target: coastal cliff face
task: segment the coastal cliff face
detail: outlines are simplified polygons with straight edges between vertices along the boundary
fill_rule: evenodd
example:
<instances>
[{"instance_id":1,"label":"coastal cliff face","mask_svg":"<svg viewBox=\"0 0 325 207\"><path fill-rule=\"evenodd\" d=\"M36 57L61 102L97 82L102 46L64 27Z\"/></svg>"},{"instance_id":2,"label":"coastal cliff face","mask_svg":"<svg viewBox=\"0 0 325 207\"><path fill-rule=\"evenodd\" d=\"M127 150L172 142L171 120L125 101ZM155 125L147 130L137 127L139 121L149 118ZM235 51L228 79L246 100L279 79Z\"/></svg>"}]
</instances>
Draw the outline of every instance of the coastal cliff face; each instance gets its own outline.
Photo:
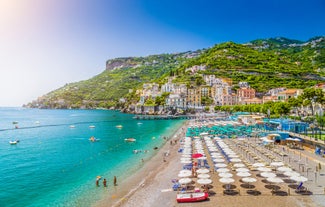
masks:
<instances>
[{"instance_id":1,"label":"coastal cliff face","mask_svg":"<svg viewBox=\"0 0 325 207\"><path fill-rule=\"evenodd\" d=\"M132 68L138 65L134 59L135 58L117 58L115 59L114 59L106 61L106 70L109 71L110 71L121 68Z\"/></svg>"}]
</instances>

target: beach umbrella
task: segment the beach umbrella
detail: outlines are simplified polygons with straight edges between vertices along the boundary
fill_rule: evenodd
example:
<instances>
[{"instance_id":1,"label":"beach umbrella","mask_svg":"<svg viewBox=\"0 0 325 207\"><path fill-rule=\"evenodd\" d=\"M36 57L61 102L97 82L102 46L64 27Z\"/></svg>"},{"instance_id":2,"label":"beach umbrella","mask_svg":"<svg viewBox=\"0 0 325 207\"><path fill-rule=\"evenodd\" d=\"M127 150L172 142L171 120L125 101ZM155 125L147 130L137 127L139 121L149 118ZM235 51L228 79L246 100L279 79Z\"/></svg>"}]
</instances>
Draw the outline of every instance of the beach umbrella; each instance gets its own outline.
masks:
<instances>
[{"instance_id":1,"label":"beach umbrella","mask_svg":"<svg viewBox=\"0 0 325 207\"><path fill-rule=\"evenodd\" d=\"M198 158L203 157L203 154L199 153L195 153L197 154L193 154L192 157L193 158Z\"/></svg>"},{"instance_id":2,"label":"beach umbrella","mask_svg":"<svg viewBox=\"0 0 325 207\"><path fill-rule=\"evenodd\" d=\"M247 177L251 176L251 173L247 172L238 172L236 175L240 177Z\"/></svg>"},{"instance_id":3,"label":"beach umbrella","mask_svg":"<svg viewBox=\"0 0 325 207\"><path fill-rule=\"evenodd\" d=\"M211 172L207 169L198 169L196 172L200 174L205 174Z\"/></svg>"},{"instance_id":4,"label":"beach umbrella","mask_svg":"<svg viewBox=\"0 0 325 207\"><path fill-rule=\"evenodd\" d=\"M241 168L245 167L245 164L241 163L235 163L233 166L237 168Z\"/></svg>"},{"instance_id":5,"label":"beach umbrella","mask_svg":"<svg viewBox=\"0 0 325 207\"><path fill-rule=\"evenodd\" d=\"M227 164L222 163L218 163L214 165L216 166L214 167L221 168L227 167Z\"/></svg>"},{"instance_id":6,"label":"beach umbrella","mask_svg":"<svg viewBox=\"0 0 325 207\"><path fill-rule=\"evenodd\" d=\"M245 177L241 179L242 181L249 184L250 186L250 183L256 182L257 180L257 179L250 177Z\"/></svg>"},{"instance_id":7,"label":"beach umbrella","mask_svg":"<svg viewBox=\"0 0 325 207\"><path fill-rule=\"evenodd\" d=\"M192 176L192 172L188 170L182 170L184 171L180 171L180 174L179 172L178 177L185 178L183 177L188 177Z\"/></svg>"},{"instance_id":8,"label":"beach umbrella","mask_svg":"<svg viewBox=\"0 0 325 207\"><path fill-rule=\"evenodd\" d=\"M223 173L231 171L227 168L220 168L216 170L218 173Z\"/></svg>"},{"instance_id":9,"label":"beach umbrella","mask_svg":"<svg viewBox=\"0 0 325 207\"><path fill-rule=\"evenodd\" d=\"M276 177L276 174L275 173L267 172L263 172L259 174L262 175L260 176L267 178L272 177Z\"/></svg>"},{"instance_id":10,"label":"beach umbrella","mask_svg":"<svg viewBox=\"0 0 325 207\"><path fill-rule=\"evenodd\" d=\"M239 158L239 156L235 154L229 154L228 157L233 158Z\"/></svg>"},{"instance_id":11,"label":"beach umbrella","mask_svg":"<svg viewBox=\"0 0 325 207\"><path fill-rule=\"evenodd\" d=\"M303 182L308 181L308 178L307 178L303 176L291 176L290 179L295 181L298 182Z\"/></svg>"},{"instance_id":12,"label":"beach umbrella","mask_svg":"<svg viewBox=\"0 0 325 207\"><path fill-rule=\"evenodd\" d=\"M257 170L263 172L271 172L272 170L272 169L265 167L258 167Z\"/></svg>"},{"instance_id":13,"label":"beach umbrella","mask_svg":"<svg viewBox=\"0 0 325 207\"><path fill-rule=\"evenodd\" d=\"M189 164L193 162L190 160L184 160L180 162L183 164Z\"/></svg>"},{"instance_id":14,"label":"beach umbrella","mask_svg":"<svg viewBox=\"0 0 325 207\"><path fill-rule=\"evenodd\" d=\"M211 155L212 158L215 158L220 159L224 157L221 155Z\"/></svg>"},{"instance_id":15,"label":"beach umbrella","mask_svg":"<svg viewBox=\"0 0 325 207\"><path fill-rule=\"evenodd\" d=\"M251 166L256 167L264 167L266 165L263 163L255 163Z\"/></svg>"},{"instance_id":16,"label":"beach umbrella","mask_svg":"<svg viewBox=\"0 0 325 207\"><path fill-rule=\"evenodd\" d=\"M191 158L191 155L187 154L184 154L180 157L185 158Z\"/></svg>"},{"instance_id":17,"label":"beach umbrella","mask_svg":"<svg viewBox=\"0 0 325 207\"><path fill-rule=\"evenodd\" d=\"M268 182L275 183L280 183L284 182L281 178L275 177L269 177L266 179Z\"/></svg>"},{"instance_id":18,"label":"beach umbrella","mask_svg":"<svg viewBox=\"0 0 325 207\"><path fill-rule=\"evenodd\" d=\"M182 170L178 172L180 173L179 174L187 173L191 173L191 171L189 170Z\"/></svg>"},{"instance_id":19,"label":"beach umbrella","mask_svg":"<svg viewBox=\"0 0 325 207\"><path fill-rule=\"evenodd\" d=\"M283 173L285 175L289 177L298 176L299 176L301 175L297 172L291 171L287 171Z\"/></svg>"},{"instance_id":20,"label":"beach umbrella","mask_svg":"<svg viewBox=\"0 0 325 207\"><path fill-rule=\"evenodd\" d=\"M242 160L237 158L234 158L230 159L230 162L242 162Z\"/></svg>"},{"instance_id":21,"label":"beach umbrella","mask_svg":"<svg viewBox=\"0 0 325 207\"><path fill-rule=\"evenodd\" d=\"M233 178L228 178L222 177L224 178L220 178L219 181L222 183L229 184L235 181Z\"/></svg>"},{"instance_id":22,"label":"beach umbrella","mask_svg":"<svg viewBox=\"0 0 325 207\"><path fill-rule=\"evenodd\" d=\"M233 178L228 178L222 177L224 178L220 178L219 181L222 183L227 184L227 191L229 188L229 184L235 181Z\"/></svg>"},{"instance_id":23,"label":"beach umbrella","mask_svg":"<svg viewBox=\"0 0 325 207\"><path fill-rule=\"evenodd\" d=\"M238 168L237 167L236 172L249 172L249 169L247 168Z\"/></svg>"},{"instance_id":24,"label":"beach umbrella","mask_svg":"<svg viewBox=\"0 0 325 207\"><path fill-rule=\"evenodd\" d=\"M212 162L220 163L224 163L226 161L224 159L216 158L212 160L214 161Z\"/></svg>"},{"instance_id":25,"label":"beach umbrella","mask_svg":"<svg viewBox=\"0 0 325 207\"><path fill-rule=\"evenodd\" d=\"M269 166L279 167L284 165L284 163L282 162L273 162L269 164L271 165Z\"/></svg>"},{"instance_id":26,"label":"beach umbrella","mask_svg":"<svg viewBox=\"0 0 325 207\"><path fill-rule=\"evenodd\" d=\"M186 157L182 157L181 159L180 157L180 161L186 161L190 160L191 162L191 158Z\"/></svg>"},{"instance_id":27,"label":"beach umbrella","mask_svg":"<svg viewBox=\"0 0 325 207\"><path fill-rule=\"evenodd\" d=\"M228 172L223 172L225 173L221 173L217 174L219 175L219 177L229 178L234 176L232 174Z\"/></svg>"},{"instance_id":28,"label":"beach umbrella","mask_svg":"<svg viewBox=\"0 0 325 207\"><path fill-rule=\"evenodd\" d=\"M212 180L210 179L199 179L198 178L197 183L204 185L207 185L212 183Z\"/></svg>"},{"instance_id":29,"label":"beach umbrella","mask_svg":"<svg viewBox=\"0 0 325 207\"><path fill-rule=\"evenodd\" d=\"M192 179L188 178L183 178L178 181L180 184L188 184L192 182Z\"/></svg>"},{"instance_id":30,"label":"beach umbrella","mask_svg":"<svg viewBox=\"0 0 325 207\"><path fill-rule=\"evenodd\" d=\"M210 178L210 175L208 174L198 174L198 176L197 177L201 179L205 179Z\"/></svg>"},{"instance_id":31,"label":"beach umbrella","mask_svg":"<svg viewBox=\"0 0 325 207\"><path fill-rule=\"evenodd\" d=\"M291 168L282 166L283 167L279 167L278 166L277 171L283 172L292 171L292 169Z\"/></svg>"}]
</instances>

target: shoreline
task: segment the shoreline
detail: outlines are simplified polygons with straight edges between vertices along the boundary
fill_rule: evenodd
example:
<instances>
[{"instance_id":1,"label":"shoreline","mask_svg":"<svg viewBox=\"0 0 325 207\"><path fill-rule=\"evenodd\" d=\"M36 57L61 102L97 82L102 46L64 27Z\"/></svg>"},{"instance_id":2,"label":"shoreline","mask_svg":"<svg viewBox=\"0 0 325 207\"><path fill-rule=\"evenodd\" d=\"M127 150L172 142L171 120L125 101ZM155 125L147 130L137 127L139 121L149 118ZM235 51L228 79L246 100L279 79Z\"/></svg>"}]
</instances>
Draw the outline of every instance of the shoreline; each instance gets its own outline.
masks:
<instances>
[{"instance_id":1,"label":"shoreline","mask_svg":"<svg viewBox=\"0 0 325 207\"><path fill-rule=\"evenodd\" d=\"M155 155L154 155L149 159L145 161L135 174L134 174L122 181L118 181L118 186L114 186L114 189L109 192L102 200L96 202L93 206L98 207L110 206L117 207L123 207L127 205L129 200L134 197L134 194L145 187L149 186L153 181L158 172L163 171L168 165L172 164L174 165L178 163L174 162L177 155L177 150L175 149L179 146L177 141L177 144L171 145L170 142L172 140L179 140L185 134L189 121L185 121L182 125L171 134L169 139L165 141ZM166 151L171 153L166 157L164 163L164 155ZM171 181L169 187L171 187ZM174 168L177 170L179 168Z\"/></svg>"}]
</instances>

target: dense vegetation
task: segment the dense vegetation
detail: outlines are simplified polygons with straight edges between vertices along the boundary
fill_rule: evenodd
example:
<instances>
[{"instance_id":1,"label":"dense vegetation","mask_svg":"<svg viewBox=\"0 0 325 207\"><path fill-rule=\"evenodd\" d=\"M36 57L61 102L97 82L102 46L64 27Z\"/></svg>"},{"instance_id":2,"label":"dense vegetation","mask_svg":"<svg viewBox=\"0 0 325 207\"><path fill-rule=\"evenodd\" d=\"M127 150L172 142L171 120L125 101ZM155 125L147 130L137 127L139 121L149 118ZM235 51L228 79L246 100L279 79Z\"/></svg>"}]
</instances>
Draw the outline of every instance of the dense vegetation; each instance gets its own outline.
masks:
<instances>
[{"instance_id":1,"label":"dense vegetation","mask_svg":"<svg viewBox=\"0 0 325 207\"><path fill-rule=\"evenodd\" d=\"M175 82L186 83L188 87L193 87L204 84L201 74L213 74L219 77L224 77L232 79L234 84L240 81L246 81L261 94L272 88L278 87L297 88L305 88L324 81L325 71L325 37L317 37L304 42L282 38L274 38L262 40L257 40L244 44L238 44L230 42L220 44L208 49L175 54L164 54L145 57L119 58L107 61L108 68L100 74L88 80L68 84L61 88L47 94L37 100L27 105L31 107L50 108L78 108L82 107L89 108L103 107L105 108L118 105L122 96L129 102L138 100L134 90L141 88L144 83L150 82L165 83L167 77L172 76L176 77ZM203 65L206 68L195 73L186 70L190 67ZM129 89L134 89L131 93Z\"/></svg>"}]
</instances>

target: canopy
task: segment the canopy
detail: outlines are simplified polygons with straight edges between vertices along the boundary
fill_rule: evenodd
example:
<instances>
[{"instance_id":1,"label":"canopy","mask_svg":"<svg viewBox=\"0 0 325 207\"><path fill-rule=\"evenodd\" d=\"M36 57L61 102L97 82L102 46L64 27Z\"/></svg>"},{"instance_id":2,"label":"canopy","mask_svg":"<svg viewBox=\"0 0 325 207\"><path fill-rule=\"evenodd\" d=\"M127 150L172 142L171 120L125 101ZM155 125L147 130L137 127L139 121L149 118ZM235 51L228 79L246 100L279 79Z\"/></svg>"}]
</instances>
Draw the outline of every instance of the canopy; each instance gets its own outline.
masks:
<instances>
[{"instance_id":1,"label":"canopy","mask_svg":"<svg viewBox=\"0 0 325 207\"><path fill-rule=\"evenodd\" d=\"M198 178L197 183L205 185L213 183L212 182L212 180L210 179L199 179Z\"/></svg>"},{"instance_id":2,"label":"canopy","mask_svg":"<svg viewBox=\"0 0 325 207\"><path fill-rule=\"evenodd\" d=\"M216 170L218 173L223 173L231 171L227 168L220 168Z\"/></svg>"},{"instance_id":3,"label":"canopy","mask_svg":"<svg viewBox=\"0 0 325 207\"><path fill-rule=\"evenodd\" d=\"M210 173L209 172L209 170L207 169L198 169L196 172L200 174Z\"/></svg>"},{"instance_id":4,"label":"canopy","mask_svg":"<svg viewBox=\"0 0 325 207\"><path fill-rule=\"evenodd\" d=\"M199 153L196 153L192 155L192 158L196 158L203 157L203 154Z\"/></svg>"},{"instance_id":5,"label":"canopy","mask_svg":"<svg viewBox=\"0 0 325 207\"><path fill-rule=\"evenodd\" d=\"M235 180L231 178L221 178L218 180L222 183L228 184L234 182Z\"/></svg>"},{"instance_id":6,"label":"canopy","mask_svg":"<svg viewBox=\"0 0 325 207\"><path fill-rule=\"evenodd\" d=\"M256 182L257 180L257 179L250 177L246 177L242 178L242 181L248 183Z\"/></svg>"},{"instance_id":7,"label":"canopy","mask_svg":"<svg viewBox=\"0 0 325 207\"><path fill-rule=\"evenodd\" d=\"M260 175L263 177L269 178L270 177L276 177L276 174L275 173L267 172L262 172Z\"/></svg>"},{"instance_id":8,"label":"canopy","mask_svg":"<svg viewBox=\"0 0 325 207\"><path fill-rule=\"evenodd\" d=\"M290 179L295 180L297 182L303 182L308 181L308 178L307 178L303 176L294 176L290 177Z\"/></svg>"},{"instance_id":9,"label":"canopy","mask_svg":"<svg viewBox=\"0 0 325 207\"><path fill-rule=\"evenodd\" d=\"M205 179L210 178L210 175L208 174L198 174L198 176L197 177L201 179Z\"/></svg>"},{"instance_id":10,"label":"canopy","mask_svg":"<svg viewBox=\"0 0 325 207\"><path fill-rule=\"evenodd\" d=\"M219 177L229 178L234 176L232 174L228 172L223 172L225 173L221 173L217 174L219 175Z\"/></svg>"},{"instance_id":11,"label":"canopy","mask_svg":"<svg viewBox=\"0 0 325 207\"><path fill-rule=\"evenodd\" d=\"M188 184L192 182L192 179L188 178L183 178L178 181L180 184Z\"/></svg>"},{"instance_id":12,"label":"canopy","mask_svg":"<svg viewBox=\"0 0 325 207\"><path fill-rule=\"evenodd\" d=\"M251 173L247 172L238 172L236 175L240 177L247 177L251 176Z\"/></svg>"}]
</instances>

